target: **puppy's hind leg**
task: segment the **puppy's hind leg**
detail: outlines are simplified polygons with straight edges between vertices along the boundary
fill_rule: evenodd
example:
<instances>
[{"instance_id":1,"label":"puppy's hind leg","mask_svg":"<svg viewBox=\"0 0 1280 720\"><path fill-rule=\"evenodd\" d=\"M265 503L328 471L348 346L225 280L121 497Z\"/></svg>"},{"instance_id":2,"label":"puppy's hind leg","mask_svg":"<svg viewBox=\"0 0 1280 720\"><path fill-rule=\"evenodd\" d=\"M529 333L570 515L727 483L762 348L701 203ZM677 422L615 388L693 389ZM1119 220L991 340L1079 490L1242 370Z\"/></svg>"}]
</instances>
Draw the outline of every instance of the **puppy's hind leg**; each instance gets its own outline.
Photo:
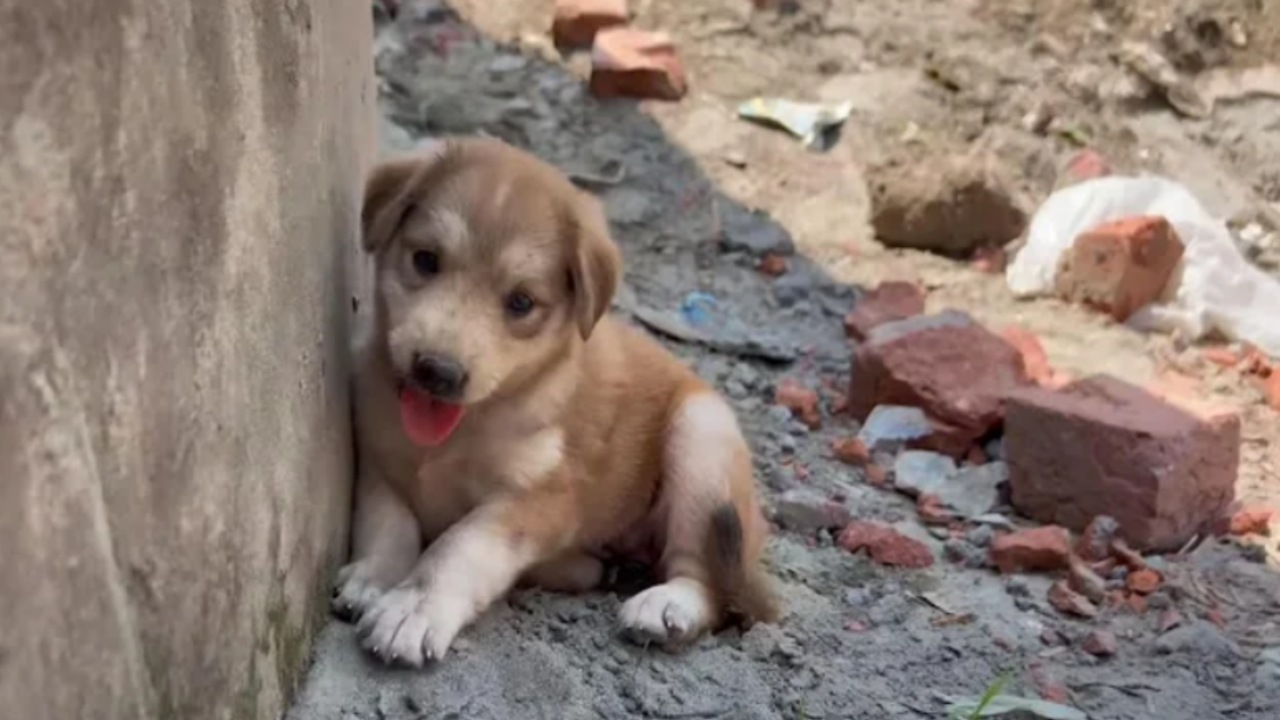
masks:
<instances>
[{"instance_id":1,"label":"puppy's hind leg","mask_svg":"<svg viewBox=\"0 0 1280 720\"><path fill-rule=\"evenodd\" d=\"M656 514L662 545L659 572L664 582L629 599L623 606L619 617L624 630L635 640L677 646L717 627L728 611L763 620L772 618L772 601L755 565L762 539L757 532L744 532L743 521L752 521L756 512L749 451L731 409L721 398L707 391L687 396L671 421L664 447L664 474Z\"/></svg>"}]
</instances>

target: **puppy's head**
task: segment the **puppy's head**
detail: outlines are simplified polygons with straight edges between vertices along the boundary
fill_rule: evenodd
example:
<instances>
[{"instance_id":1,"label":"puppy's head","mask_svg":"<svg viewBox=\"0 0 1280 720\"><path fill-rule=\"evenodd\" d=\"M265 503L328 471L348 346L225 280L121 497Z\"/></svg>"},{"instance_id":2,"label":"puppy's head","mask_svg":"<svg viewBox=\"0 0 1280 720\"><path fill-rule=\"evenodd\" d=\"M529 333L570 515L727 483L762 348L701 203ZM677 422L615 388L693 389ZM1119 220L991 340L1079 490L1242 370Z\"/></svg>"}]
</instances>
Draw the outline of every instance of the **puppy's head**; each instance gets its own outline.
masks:
<instances>
[{"instance_id":1,"label":"puppy's head","mask_svg":"<svg viewBox=\"0 0 1280 720\"><path fill-rule=\"evenodd\" d=\"M379 165L367 182L362 219L364 249L376 256L378 302L391 363L407 390L401 395L406 427L423 444L437 444L449 436L465 408L518 392L586 340L609 306L619 280L620 258L599 204L542 161L494 140L451 140L428 154ZM421 421L416 434L411 420Z\"/></svg>"}]
</instances>

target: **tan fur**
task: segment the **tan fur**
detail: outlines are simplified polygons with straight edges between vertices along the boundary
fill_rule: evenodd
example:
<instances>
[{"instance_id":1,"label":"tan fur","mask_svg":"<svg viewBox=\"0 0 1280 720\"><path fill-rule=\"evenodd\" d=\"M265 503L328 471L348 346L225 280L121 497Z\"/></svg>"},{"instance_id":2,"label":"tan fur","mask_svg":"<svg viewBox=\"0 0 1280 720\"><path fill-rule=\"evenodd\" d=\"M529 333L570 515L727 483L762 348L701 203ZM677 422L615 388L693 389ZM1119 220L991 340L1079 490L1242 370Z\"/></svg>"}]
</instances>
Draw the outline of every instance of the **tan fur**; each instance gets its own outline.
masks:
<instances>
[{"instance_id":1,"label":"tan fur","mask_svg":"<svg viewBox=\"0 0 1280 720\"><path fill-rule=\"evenodd\" d=\"M627 602L621 621L632 634L673 644L719 624L728 611L746 615L748 621L774 618L771 594L757 564L766 534L753 484L748 448L726 403L657 343L606 315L620 276L620 257L598 204L540 160L492 140L453 140L442 151L383 164L369 178L363 217L365 248L374 254L377 271L377 327L359 359L355 385L360 460L352 562L342 573L334 604L358 616L364 644L385 659L417 664L442 656L459 630L521 578L557 590L584 590L600 582L602 557L611 552L650 556L666 582ZM401 427L397 390L417 352L445 353L470 371L462 423L443 446L428 449L412 446ZM534 295L538 307L529 317L515 320L504 311L503 300L515 287ZM415 272L410 253L423 247L439 252L441 272L427 280Z\"/></svg>"}]
</instances>

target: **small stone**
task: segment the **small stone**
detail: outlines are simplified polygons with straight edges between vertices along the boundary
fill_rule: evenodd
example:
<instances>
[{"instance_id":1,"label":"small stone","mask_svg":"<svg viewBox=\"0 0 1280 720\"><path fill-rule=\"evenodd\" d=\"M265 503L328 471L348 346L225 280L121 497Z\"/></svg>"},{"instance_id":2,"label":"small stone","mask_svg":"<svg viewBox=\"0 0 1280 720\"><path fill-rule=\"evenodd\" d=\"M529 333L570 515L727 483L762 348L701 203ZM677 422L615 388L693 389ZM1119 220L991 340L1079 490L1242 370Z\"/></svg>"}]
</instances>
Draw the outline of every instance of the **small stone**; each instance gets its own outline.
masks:
<instances>
[{"instance_id":1,"label":"small stone","mask_svg":"<svg viewBox=\"0 0 1280 720\"><path fill-rule=\"evenodd\" d=\"M812 534L823 529L839 529L847 525L851 518L850 509L803 487L783 492L775 501L772 520L784 529L806 534Z\"/></svg>"},{"instance_id":2,"label":"small stone","mask_svg":"<svg viewBox=\"0 0 1280 720\"><path fill-rule=\"evenodd\" d=\"M957 518L943 503L936 495L922 494L917 499L916 509L921 522L928 526L940 526L941 534L945 537L951 537L946 527Z\"/></svg>"},{"instance_id":3,"label":"small stone","mask_svg":"<svg viewBox=\"0 0 1280 720\"><path fill-rule=\"evenodd\" d=\"M592 69L588 87L592 94L600 98L630 97L643 99L678 100L687 93L687 83L683 67L677 55L674 43L666 33L644 31L623 27L612 27L601 30L596 34L592 51Z\"/></svg>"},{"instance_id":4,"label":"small stone","mask_svg":"<svg viewBox=\"0 0 1280 720\"><path fill-rule=\"evenodd\" d=\"M983 516L998 505L1002 487L1007 483L1009 473L1006 463L996 461L980 465L972 465L961 468L945 483L938 489L937 494L944 505L962 517L969 519Z\"/></svg>"},{"instance_id":5,"label":"small stone","mask_svg":"<svg viewBox=\"0 0 1280 720\"><path fill-rule=\"evenodd\" d=\"M1096 630L1089 633L1082 644L1082 649L1086 652L1097 657L1110 657L1116 654L1118 647L1117 637L1113 633L1103 630Z\"/></svg>"},{"instance_id":6,"label":"small stone","mask_svg":"<svg viewBox=\"0 0 1280 720\"><path fill-rule=\"evenodd\" d=\"M1063 179L1059 183L1059 187L1063 187L1083 181L1107 176L1113 173L1110 165L1104 157L1096 151L1091 149L1085 149L1080 151L1067 162L1063 172Z\"/></svg>"},{"instance_id":7,"label":"small stone","mask_svg":"<svg viewBox=\"0 0 1280 720\"><path fill-rule=\"evenodd\" d=\"M1006 592L1012 597L1030 597L1030 592L1029 584L1025 578L1018 576L1008 577L1005 583Z\"/></svg>"},{"instance_id":8,"label":"small stone","mask_svg":"<svg viewBox=\"0 0 1280 720\"><path fill-rule=\"evenodd\" d=\"M1144 569L1129 573L1126 582L1126 587L1133 592L1145 595L1152 593L1160 587L1162 580L1159 574L1154 571L1148 569Z\"/></svg>"},{"instance_id":9,"label":"small stone","mask_svg":"<svg viewBox=\"0 0 1280 720\"><path fill-rule=\"evenodd\" d=\"M1093 518L1081 533L1075 548L1077 554L1084 560L1088 562L1097 562L1106 560L1111 557L1111 545L1119 530L1119 524L1114 518L1104 515L1100 515Z\"/></svg>"},{"instance_id":10,"label":"small stone","mask_svg":"<svg viewBox=\"0 0 1280 720\"><path fill-rule=\"evenodd\" d=\"M989 525L981 524L971 527L966 533L966 539L973 545L984 548L989 547L994 538L994 531Z\"/></svg>"},{"instance_id":11,"label":"small stone","mask_svg":"<svg viewBox=\"0 0 1280 720\"><path fill-rule=\"evenodd\" d=\"M916 407L881 405L874 408L866 419L857 437L867 448L874 451L926 437L933 432L933 426L923 411Z\"/></svg>"},{"instance_id":12,"label":"small stone","mask_svg":"<svg viewBox=\"0 0 1280 720\"><path fill-rule=\"evenodd\" d=\"M1105 224L1076 238L1074 244L1062 257L1055 280L1056 293L1065 299L1094 307L1110 314L1118 323L1127 320L1133 313L1158 299L1182 258L1185 247L1172 226L1163 216L1141 216Z\"/></svg>"},{"instance_id":13,"label":"small stone","mask_svg":"<svg viewBox=\"0 0 1280 720\"><path fill-rule=\"evenodd\" d=\"M1185 653L1204 659L1230 657L1240 657L1241 651L1237 644L1223 635L1219 630L1210 623L1200 620L1194 620L1183 624L1160 636L1155 642L1156 651L1161 654Z\"/></svg>"},{"instance_id":14,"label":"small stone","mask_svg":"<svg viewBox=\"0 0 1280 720\"><path fill-rule=\"evenodd\" d=\"M982 549L974 546L963 540L953 538L944 541L943 548L944 557L950 562L974 569L979 569L987 566L988 562L986 554Z\"/></svg>"},{"instance_id":15,"label":"small stone","mask_svg":"<svg viewBox=\"0 0 1280 720\"><path fill-rule=\"evenodd\" d=\"M1112 541L1111 548L1112 555L1126 568L1131 571L1146 569L1147 565L1146 561L1140 553L1133 549L1121 538L1118 537Z\"/></svg>"},{"instance_id":16,"label":"small stone","mask_svg":"<svg viewBox=\"0 0 1280 720\"><path fill-rule=\"evenodd\" d=\"M1184 618L1180 612L1172 608L1167 608L1161 612L1158 622L1157 627L1160 633L1166 633L1184 623Z\"/></svg>"},{"instance_id":17,"label":"small stone","mask_svg":"<svg viewBox=\"0 0 1280 720\"><path fill-rule=\"evenodd\" d=\"M925 292L918 284L900 281L885 281L862 296L845 318L844 322L846 333L849 337L859 341L865 340L873 329L890 322L906 319L923 313L925 309Z\"/></svg>"},{"instance_id":18,"label":"small stone","mask_svg":"<svg viewBox=\"0 0 1280 720\"><path fill-rule=\"evenodd\" d=\"M1070 588L1080 593L1094 603L1101 603L1105 598L1107 590L1106 581L1096 573L1092 569L1087 563L1075 556L1071 556L1069 560L1069 567L1068 584Z\"/></svg>"},{"instance_id":19,"label":"small stone","mask_svg":"<svg viewBox=\"0 0 1280 720\"><path fill-rule=\"evenodd\" d=\"M629 18L626 0L556 0L552 31L553 38L557 47L566 48L589 47L600 29L626 24Z\"/></svg>"},{"instance_id":20,"label":"small stone","mask_svg":"<svg viewBox=\"0 0 1280 720\"><path fill-rule=\"evenodd\" d=\"M1146 613L1149 608L1149 604L1145 596L1137 593L1132 593L1125 597L1124 604L1131 611L1135 614L1141 615Z\"/></svg>"},{"instance_id":21,"label":"small stone","mask_svg":"<svg viewBox=\"0 0 1280 720\"><path fill-rule=\"evenodd\" d=\"M757 271L767 276L774 277L778 277L783 275L788 271L788 266L786 258L778 253L770 252L764 255L757 264Z\"/></svg>"},{"instance_id":22,"label":"small stone","mask_svg":"<svg viewBox=\"0 0 1280 720\"><path fill-rule=\"evenodd\" d=\"M741 252L756 257L764 257L771 254L784 257L794 254L795 248L793 239L785 229L762 211L749 209L733 204L721 208L722 235L720 241L721 249L726 252Z\"/></svg>"},{"instance_id":23,"label":"small stone","mask_svg":"<svg viewBox=\"0 0 1280 720\"><path fill-rule=\"evenodd\" d=\"M1047 526L999 535L993 541L991 547L992 562L1004 573L1027 571L1052 571L1067 568L1071 552L1070 533L1063 528L1056 526Z\"/></svg>"},{"instance_id":24,"label":"small stone","mask_svg":"<svg viewBox=\"0 0 1280 720\"><path fill-rule=\"evenodd\" d=\"M1070 589L1065 581L1057 581L1049 588L1048 597L1049 604L1063 614L1084 618L1092 618L1097 616L1098 612L1097 606L1082 595Z\"/></svg>"},{"instance_id":25,"label":"small stone","mask_svg":"<svg viewBox=\"0 0 1280 720\"><path fill-rule=\"evenodd\" d=\"M821 426L821 416L818 406L819 398L816 392L793 379L788 378L782 380L778 385L775 391L775 403L790 410L793 416L802 422L811 429L816 429Z\"/></svg>"},{"instance_id":26,"label":"small stone","mask_svg":"<svg viewBox=\"0 0 1280 720\"><path fill-rule=\"evenodd\" d=\"M1254 535L1269 536L1271 523L1275 512L1269 508L1255 507L1249 507L1240 510L1232 515L1229 521L1228 528L1230 534L1239 536Z\"/></svg>"},{"instance_id":27,"label":"small stone","mask_svg":"<svg viewBox=\"0 0 1280 720\"><path fill-rule=\"evenodd\" d=\"M957 468L954 461L948 457L934 452L919 450L909 450L900 454L894 464L894 480L895 488L908 495L914 497L926 494L934 494L956 474Z\"/></svg>"},{"instance_id":28,"label":"small stone","mask_svg":"<svg viewBox=\"0 0 1280 720\"><path fill-rule=\"evenodd\" d=\"M840 461L858 467L864 467L871 462L871 454L864 442L856 438L845 438L833 441L833 456Z\"/></svg>"},{"instance_id":29,"label":"small stone","mask_svg":"<svg viewBox=\"0 0 1280 720\"><path fill-rule=\"evenodd\" d=\"M1018 350L1028 377L1034 382L1045 387L1056 387L1066 383L1060 382L1059 376L1050 365L1047 354L1036 335L1029 330L1016 326L1010 326L1000 330L1000 335L1005 341Z\"/></svg>"},{"instance_id":30,"label":"small stone","mask_svg":"<svg viewBox=\"0 0 1280 720\"><path fill-rule=\"evenodd\" d=\"M878 487L884 487L888 485L887 471L882 467L877 464L873 464L866 467L866 471L868 482L872 485Z\"/></svg>"},{"instance_id":31,"label":"small stone","mask_svg":"<svg viewBox=\"0 0 1280 720\"><path fill-rule=\"evenodd\" d=\"M856 552L865 548L872 560L884 565L908 568L923 568L931 566L934 562L933 554L922 542L906 536L891 527L866 521L853 521L840 533L836 543L849 552Z\"/></svg>"}]
</instances>

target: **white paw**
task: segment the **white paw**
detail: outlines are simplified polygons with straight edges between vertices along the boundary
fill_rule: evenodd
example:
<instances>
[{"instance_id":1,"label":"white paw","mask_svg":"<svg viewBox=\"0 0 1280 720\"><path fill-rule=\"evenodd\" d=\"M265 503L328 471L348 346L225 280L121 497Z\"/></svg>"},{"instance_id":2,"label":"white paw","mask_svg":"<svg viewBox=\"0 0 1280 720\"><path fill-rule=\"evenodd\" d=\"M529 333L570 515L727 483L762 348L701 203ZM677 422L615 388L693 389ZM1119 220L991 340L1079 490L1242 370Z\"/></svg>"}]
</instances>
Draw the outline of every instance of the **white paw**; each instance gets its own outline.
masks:
<instances>
[{"instance_id":1,"label":"white paw","mask_svg":"<svg viewBox=\"0 0 1280 720\"><path fill-rule=\"evenodd\" d=\"M331 609L334 614L347 621L357 621L388 588L403 579L381 570L375 562L367 559L345 565L339 572L331 600Z\"/></svg>"},{"instance_id":2,"label":"white paw","mask_svg":"<svg viewBox=\"0 0 1280 720\"><path fill-rule=\"evenodd\" d=\"M622 627L630 637L638 642L655 642L666 645L683 643L700 635L710 624L713 611L707 590L695 581L684 578L678 578L666 583L649 588L628 600L620 610L620 620Z\"/></svg>"},{"instance_id":3,"label":"white paw","mask_svg":"<svg viewBox=\"0 0 1280 720\"><path fill-rule=\"evenodd\" d=\"M420 667L426 662L442 659L465 620L465 605L448 595L422 588L415 583L406 583L392 589L379 598L357 623L357 631L363 646L385 662Z\"/></svg>"}]
</instances>

